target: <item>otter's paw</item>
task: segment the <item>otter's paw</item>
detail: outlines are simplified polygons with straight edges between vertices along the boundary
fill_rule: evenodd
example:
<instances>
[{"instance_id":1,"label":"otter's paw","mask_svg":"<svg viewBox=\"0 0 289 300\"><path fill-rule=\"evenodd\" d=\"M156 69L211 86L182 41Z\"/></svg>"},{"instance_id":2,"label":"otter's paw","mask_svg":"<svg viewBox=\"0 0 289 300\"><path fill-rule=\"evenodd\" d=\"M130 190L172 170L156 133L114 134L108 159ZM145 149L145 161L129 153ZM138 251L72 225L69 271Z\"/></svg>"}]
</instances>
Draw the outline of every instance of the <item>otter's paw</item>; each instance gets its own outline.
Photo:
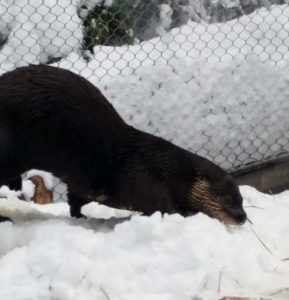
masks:
<instances>
[{"instance_id":1,"label":"otter's paw","mask_svg":"<svg viewBox=\"0 0 289 300\"><path fill-rule=\"evenodd\" d=\"M2 216L0 216L0 222L6 222L7 221L12 222L12 220L10 218Z\"/></svg>"}]
</instances>

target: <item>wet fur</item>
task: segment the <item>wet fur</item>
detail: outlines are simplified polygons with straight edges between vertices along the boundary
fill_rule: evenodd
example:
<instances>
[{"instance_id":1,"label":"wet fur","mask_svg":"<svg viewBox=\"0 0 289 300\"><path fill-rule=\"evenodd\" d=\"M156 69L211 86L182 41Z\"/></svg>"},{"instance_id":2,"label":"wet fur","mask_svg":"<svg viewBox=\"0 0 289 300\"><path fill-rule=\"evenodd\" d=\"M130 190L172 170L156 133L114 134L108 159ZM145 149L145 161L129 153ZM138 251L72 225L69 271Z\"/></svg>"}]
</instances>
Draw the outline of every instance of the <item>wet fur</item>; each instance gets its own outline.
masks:
<instances>
[{"instance_id":1,"label":"wet fur","mask_svg":"<svg viewBox=\"0 0 289 300\"><path fill-rule=\"evenodd\" d=\"M44 170L52 173L63 180L68 185L68 199L72 216L81 217L80 209L86 203L100 199L106 205L117 208L125 208L149 215L157 211L164 213L178 212L185 216L201 211L215 217L221 216L221 213L214 215L209 212L217 205L222 208L222 212L238 223L243 222L246 216L242 207L242 198L230 175L208 160L182 149L163 139L138 130L126 124L100 91L83 78L69 71L42 65L19 68L0 77L0 185L15 181L20 174L32 168Z\"/></svg>"}]
</instances>

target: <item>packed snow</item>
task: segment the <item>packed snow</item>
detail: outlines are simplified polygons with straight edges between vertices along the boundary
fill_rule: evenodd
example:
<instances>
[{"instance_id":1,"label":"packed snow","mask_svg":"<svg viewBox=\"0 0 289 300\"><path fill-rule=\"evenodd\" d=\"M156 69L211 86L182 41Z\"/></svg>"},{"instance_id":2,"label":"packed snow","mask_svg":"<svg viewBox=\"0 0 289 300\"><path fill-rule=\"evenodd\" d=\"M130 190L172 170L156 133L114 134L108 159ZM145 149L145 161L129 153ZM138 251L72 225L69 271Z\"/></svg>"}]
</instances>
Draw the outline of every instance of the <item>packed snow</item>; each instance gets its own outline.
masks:
<instances>
[{"instance_id":1,"label":"packed snow","mask_svg":"<svg viewBox=\"0 0 289 300\"><path fill-rule=\"evenodd\" d=\"M129 219L127 212L113 210L94 203L84 207L84 213L99 219L76 220L68 217L68 206L64 203L51 204L43 206L18 200L13 194L0 201L0 211L14 218L15 223L0 223L1 242L0 247L0 299L11 300L37 299L86 300L105 300L109 299L126 300L161 300L218 299L224 296L237 296L264 297L268 299L288 299L289 273L289 191L275 196L262 194L250 187L244 186L241 190L244 200L244 205L252 224L247 223L241 227L227 227L218 221L200 213L194 216L185 218L178 215L166 215L162 218L159 213L146 217L135 214Z\"/></svg>"}]
</instances>

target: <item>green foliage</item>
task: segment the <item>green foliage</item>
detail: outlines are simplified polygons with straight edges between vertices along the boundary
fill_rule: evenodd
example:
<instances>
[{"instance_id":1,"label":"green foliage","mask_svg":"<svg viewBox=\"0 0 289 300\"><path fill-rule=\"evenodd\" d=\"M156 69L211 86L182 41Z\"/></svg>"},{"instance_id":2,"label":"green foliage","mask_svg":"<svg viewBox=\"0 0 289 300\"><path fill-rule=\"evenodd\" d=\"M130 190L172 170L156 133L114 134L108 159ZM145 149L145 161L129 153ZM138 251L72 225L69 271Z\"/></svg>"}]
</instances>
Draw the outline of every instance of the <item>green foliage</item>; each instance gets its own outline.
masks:
<instances>
[{"instance_id":1,"label":"green foliage","mask_svg":"<svg viewBox=\"0 0 289 300\"><path fill-rule=\"evenodd\" d=\"M98 45L105 45L118 46L126 44L132 44L134 39L133 32L133 7L124 1L119 0L113 2L112 6L105 6L103 0L101 4L96 5L89 13L87 17L84 22L84 43L83 47L85 51L87 49L93 53L93 46Z\"/></svg>"}]
</instances>

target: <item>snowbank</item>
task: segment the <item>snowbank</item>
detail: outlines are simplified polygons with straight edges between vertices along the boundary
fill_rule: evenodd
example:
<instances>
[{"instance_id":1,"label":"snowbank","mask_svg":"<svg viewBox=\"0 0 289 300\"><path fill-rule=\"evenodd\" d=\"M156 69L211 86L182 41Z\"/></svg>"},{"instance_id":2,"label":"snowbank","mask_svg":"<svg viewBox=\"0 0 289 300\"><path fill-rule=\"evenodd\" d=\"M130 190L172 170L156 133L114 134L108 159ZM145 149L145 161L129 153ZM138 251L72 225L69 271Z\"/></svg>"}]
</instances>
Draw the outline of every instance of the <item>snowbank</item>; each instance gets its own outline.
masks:
<instances>
[{"instance_id":1,"label":"snowbank","mask_svg":"<svg viewBox=\"0 0 289 300\"><path fill-rule=\"evenodd\" d=\"M71 53L67 58L58 64L61 67L72 69L86 77L94 75L103 80L118 74L128 75L134 73L136 69L162 63L166 64L177 58L182 58L189 62L201 57L212 63L231 60L235 58L244 58L250 54L255 54L263 61L269 61L275 65L285 66L289 60L289 5L277 6L272 6L270 10L260 8L250 15L224 23L211 24L190 22L186 25L174 29L160 37L149 40L138 45L117 47L99 46L94 47L95 57L87 64L74 50L79 48L82 39L81 22L76 13L76 1L66 0L60 5L53 1L48 0L42 5L38 5L36 9L26 1L21 4L16 1L7 13L6 0L0 6L1 19L0 30L8 32L7 25L13 24L8 44L0 53L0 73L13 69L17 65L44 62L49 57L65 56ZM11 23L14 15L15 21Z\"/></svg>"},{"instance_id":2,"label":"snowbank","mask_svg":"<svg viewBox=\"0 0 289 300\"><path fill-rule=\"evenodd\" d=\"M8 41L0 51L0 62L1 68L4 72L12 68L33 63L45 63L53 58L63 57L78 49L83 38L82 29L82 21L77 14L76 0L62 0L60 3L54 0L35 1L27 0L2 0L0 4L0 32L7 37Z\"/></svg>"},{"instance_id":3,"label":"snowbank","mask_svg":"<svg viewBox=\"0 0 289 300\"><path fill-rule=\"evenodd\" d=\"M288 72L261 62L253 57L239 62L232 62L213 64L200 61L188 65L179 61L171 65L150 67L130 76L125 77L121 76L115 77L105 84L100 84L101 89L126 121L140 129L163 137L179 145L214 161L223 167L229 169L237 168L246 164L271 158L288 153L289 149L289 121L288 117L289 105L289 79Z\"/></svg>"},{"instance_id":4,"label":"snowbank","mask_svg":"<svg viewBox=\"0 0 289 300\"><path fill-rule=\"evenodd\" d=\"M269 298L274 295L276 299L288 299L288 294L281 297L281 292L286 293L286 289L289 285L289 233L289 192L274 196L262 194L249 187L241 187L245 202L245 208L253 225L246 224L241 228L226 227L219 222L201 214L186 219L178 215L165 215L163 219L158 212L149 218L136 215L129 220L125 219L95 220L77 220L68 218L68 207L63 203L40 206L19 201L11 196L9 200L0 199L0 212L11 210L17 220L15 224L7 223L0 223L1 244L0 275L0 299L10 300L31 299L94 300L121 299L126 300L145 299L170 300L174 299L185 300L197 295L203 299L217 299L223 295L240 296L261 296ZM85 209L96 217L125 216L125 212L118 212L95 204L91 204Z\"/></svg>"},{"instance_id":5,"label":"snowbank","mask_svg":"<svg viewBox=\"0 0 289 300\"><path fill-rule=\"evenodd\" d=\"M117 47L99 46L94 47L95 57L87 64L77 53L73 53L56 65L60 67L71 69L85 77L96 76L98 80L106 80L118 74L128 75L133 74L135 70L160 64L169 64L177 59L183 59L190 64L197 59L204 59L211 63L215 63L223 61L230 61L233 59L243 59L252 54L258 56L260 60L269 62L273 65L285 67L289 61L289 8L287 4L282 6L273 6L269 11L265 8L258 9L250 15L224 23L211 24L190 22L182 27L173 29L163 36L146 41L138 45Z\"/></svg>"}]
</instances>

